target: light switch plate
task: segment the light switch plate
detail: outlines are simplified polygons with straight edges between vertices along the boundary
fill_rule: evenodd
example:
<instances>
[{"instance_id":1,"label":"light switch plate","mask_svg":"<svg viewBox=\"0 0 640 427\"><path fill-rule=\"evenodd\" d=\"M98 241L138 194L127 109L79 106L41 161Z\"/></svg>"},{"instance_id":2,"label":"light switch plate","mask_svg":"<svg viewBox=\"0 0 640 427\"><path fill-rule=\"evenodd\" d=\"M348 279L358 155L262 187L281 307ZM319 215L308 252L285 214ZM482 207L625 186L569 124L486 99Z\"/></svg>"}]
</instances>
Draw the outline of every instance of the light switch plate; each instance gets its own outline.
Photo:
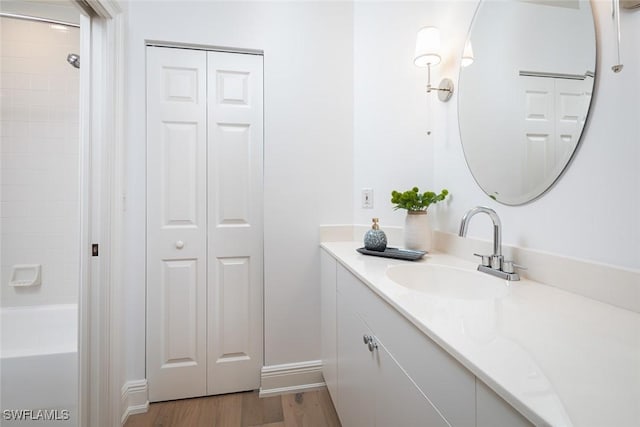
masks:
<instances>
[{"instance_id":1,"label":"light switch plate","mask_svg":"<svg viewBox=\"0 0 640 427\"><path fill-rule=\"evenodd\" d=\"M372 209L374 207L373 196L373 189L369 188L363 188L361 194L362 208L368 209Z\"/></svg>"}]
</instances>

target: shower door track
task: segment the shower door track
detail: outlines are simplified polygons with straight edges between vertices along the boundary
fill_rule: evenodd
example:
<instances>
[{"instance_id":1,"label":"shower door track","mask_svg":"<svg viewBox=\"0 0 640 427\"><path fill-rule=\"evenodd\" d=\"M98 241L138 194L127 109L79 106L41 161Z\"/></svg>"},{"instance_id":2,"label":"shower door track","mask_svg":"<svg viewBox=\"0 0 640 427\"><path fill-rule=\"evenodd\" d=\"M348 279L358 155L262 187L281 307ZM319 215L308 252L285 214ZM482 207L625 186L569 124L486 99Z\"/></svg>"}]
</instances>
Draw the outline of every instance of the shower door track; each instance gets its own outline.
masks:
<instances>
[{"instance_id":1,"label":"shower door track","mask_svg":"<svg viewBox=\"0 0 640 427\"><path fill-rule=\"evenodd\" d=\"M47 23L56 25L60 25L77 28L81 28L79 24L63 21L45 18L27 15L10 13L4 12L0 12L0 17L4 17L17 19Z\"/></svg>"}]
</instances>

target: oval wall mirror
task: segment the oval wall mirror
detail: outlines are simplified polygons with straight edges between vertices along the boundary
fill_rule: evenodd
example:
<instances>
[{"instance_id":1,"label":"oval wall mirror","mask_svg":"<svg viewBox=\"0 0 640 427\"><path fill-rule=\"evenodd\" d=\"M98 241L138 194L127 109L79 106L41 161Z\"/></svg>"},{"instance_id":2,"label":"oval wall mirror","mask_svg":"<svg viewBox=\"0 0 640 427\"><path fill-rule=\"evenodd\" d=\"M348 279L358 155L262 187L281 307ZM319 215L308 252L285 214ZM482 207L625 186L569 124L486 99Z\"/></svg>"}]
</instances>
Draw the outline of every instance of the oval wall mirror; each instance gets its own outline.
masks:
<instances>
[{"instance_id":1,"label":"oval wall mirror","mask_svg":"<svg viewBox=\"0 0 640 427\"><path fill-rule=\"evenodd\" d=\"M582 135L591 101L595 75L596 40L593 14L589 0L518 0L514 1L480 1L467 38L473 52L473 62L459 71L458 108L460 134L466 161L476 181L485 193L498 202L509 205L524 204L540 196L553 185L570 162Z\"/></svg>"}]
</instances>

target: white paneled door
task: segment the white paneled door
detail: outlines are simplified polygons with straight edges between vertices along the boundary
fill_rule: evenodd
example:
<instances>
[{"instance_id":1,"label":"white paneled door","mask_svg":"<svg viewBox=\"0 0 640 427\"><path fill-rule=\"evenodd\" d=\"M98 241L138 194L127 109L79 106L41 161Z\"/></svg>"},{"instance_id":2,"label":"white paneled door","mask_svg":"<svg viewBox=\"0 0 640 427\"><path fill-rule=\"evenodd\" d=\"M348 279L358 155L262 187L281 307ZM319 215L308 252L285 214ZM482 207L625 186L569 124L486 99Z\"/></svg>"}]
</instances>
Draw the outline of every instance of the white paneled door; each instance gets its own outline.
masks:
<instances>
[{"instance_id":1,"label":"white paneled door","mask_svg":"<svg viewBox=\"0 0 640 427\"><path fill-rule=\"evenodd\" d=\"M149 397L151 401L166 400L206 394L206 317L207 275L206 271L207 227L206 205L207 197L206 177L207 173L207 133L206 52L161 48L147 48L147 375L149 383Z\"/></svg>"},{"instance_id":2,"label":"white paneled door","mask_svg":"<svg viewBox=\"0 0 640 427\"><path fill-rule=\"evenodd\" d=\"M254 55L156 47L147 47L147 372L150 402L254 389L259 387L262 362L262 240L262 154L263 150L262 111L262 56Z\"/></svg>"},{"instance_id":3,"label":"white paneled door","mask_svg":"<svg viewBox=\"0 0 640 427\"><path fill-rule=\"evenodd\" d=\"M217 52L208 52L208 200L208 345L208 366L207 385L208 395L259 388L263 346L262 286L263 266L262 186L263 172L263 113L262 56Z\"/></svg>"}]
</instances>

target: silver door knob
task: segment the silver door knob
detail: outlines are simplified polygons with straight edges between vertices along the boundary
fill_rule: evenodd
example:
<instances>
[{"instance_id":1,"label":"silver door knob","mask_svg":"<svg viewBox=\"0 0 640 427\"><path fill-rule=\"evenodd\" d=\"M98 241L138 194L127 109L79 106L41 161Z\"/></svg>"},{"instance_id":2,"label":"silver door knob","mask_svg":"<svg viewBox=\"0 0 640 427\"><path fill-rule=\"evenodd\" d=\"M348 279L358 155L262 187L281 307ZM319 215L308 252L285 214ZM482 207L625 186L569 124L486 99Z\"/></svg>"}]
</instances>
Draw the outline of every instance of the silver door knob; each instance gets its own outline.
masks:
<instances>
[{"instance_id":1,"label":"silver door knob","mask_svg":"<svg viewBox=\"0 0 640 427\"><path fill-rule=\"evenodd\" d=\"M184 243L183 241L179 240L175 243L175 247L178 249L183 249L185 244Z\"/></svg>"}]
</instances>

